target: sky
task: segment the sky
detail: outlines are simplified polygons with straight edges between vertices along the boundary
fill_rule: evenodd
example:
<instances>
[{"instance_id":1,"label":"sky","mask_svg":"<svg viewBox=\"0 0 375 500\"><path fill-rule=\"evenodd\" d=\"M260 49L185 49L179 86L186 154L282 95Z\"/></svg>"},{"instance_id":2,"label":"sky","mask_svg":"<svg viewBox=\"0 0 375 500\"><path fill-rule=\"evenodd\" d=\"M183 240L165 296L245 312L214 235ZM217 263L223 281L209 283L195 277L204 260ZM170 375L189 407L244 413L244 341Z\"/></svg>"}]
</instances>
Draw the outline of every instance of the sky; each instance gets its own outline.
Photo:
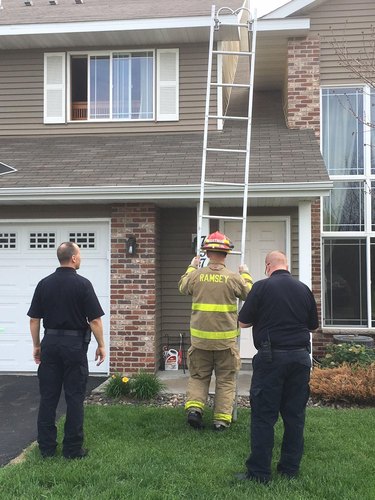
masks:
<instances>
[{"instance_id":1,"label":"sky","mask_svg":"<svg viewBox=\"0 0 375 500\"><path fill-rule=\"evenodd\" d=\"M256 0L251 3L257 8L257 16L259 17L285 4L290 0Z\"/></svg>"}]
</instances>

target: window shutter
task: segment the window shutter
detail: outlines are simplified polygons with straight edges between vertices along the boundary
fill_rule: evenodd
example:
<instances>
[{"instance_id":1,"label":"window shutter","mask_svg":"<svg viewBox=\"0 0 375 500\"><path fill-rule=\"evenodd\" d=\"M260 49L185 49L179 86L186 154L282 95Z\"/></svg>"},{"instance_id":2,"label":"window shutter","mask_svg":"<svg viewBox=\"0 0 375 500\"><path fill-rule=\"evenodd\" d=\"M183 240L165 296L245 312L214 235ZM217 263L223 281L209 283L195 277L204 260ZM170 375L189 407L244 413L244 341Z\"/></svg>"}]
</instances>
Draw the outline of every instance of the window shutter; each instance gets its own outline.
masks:
<instances>
[{"instance_id":1,"label":"window shutter","mask_svg":"<svg viewBox=\"0 0 375 500\"><path fill-rule=\"evenodd\" d=\"M46 53L44 56L44 123L65 123L65 109L66 105L65 90L65 53Z\"/></svg>"},{"instance_id":2,"label":"window shutter","mask_svg":"<svg viewBox=\"0 0 375 500\"><path fill-rule=\"evenodd\" d=\"M179 49L161 49L157 51L157 121L175 121L179 120Z\"/></svg>"}]
</instances>

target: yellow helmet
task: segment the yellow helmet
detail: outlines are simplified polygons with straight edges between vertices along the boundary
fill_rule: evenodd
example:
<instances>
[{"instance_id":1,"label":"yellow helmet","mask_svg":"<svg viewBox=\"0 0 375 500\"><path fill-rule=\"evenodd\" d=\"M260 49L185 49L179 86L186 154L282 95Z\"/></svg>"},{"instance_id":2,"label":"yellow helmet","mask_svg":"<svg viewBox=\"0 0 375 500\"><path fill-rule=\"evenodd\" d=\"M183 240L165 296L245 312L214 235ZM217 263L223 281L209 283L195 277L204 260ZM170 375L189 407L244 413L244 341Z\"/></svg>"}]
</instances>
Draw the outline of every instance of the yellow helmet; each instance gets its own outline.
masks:
<instances>
[{"instance_id":1,"label":"yellow helmet","mask_svg":"<svg viewBox=\"0 0 375 500\"><path fill-rule=\"evenodd\" d=\"M201 249L207 251L207 250L212 251L222 252L229 253L234 247L231 241L223 234L217 231L205 238L203 243Z\"/></svg>"}]
</instances>

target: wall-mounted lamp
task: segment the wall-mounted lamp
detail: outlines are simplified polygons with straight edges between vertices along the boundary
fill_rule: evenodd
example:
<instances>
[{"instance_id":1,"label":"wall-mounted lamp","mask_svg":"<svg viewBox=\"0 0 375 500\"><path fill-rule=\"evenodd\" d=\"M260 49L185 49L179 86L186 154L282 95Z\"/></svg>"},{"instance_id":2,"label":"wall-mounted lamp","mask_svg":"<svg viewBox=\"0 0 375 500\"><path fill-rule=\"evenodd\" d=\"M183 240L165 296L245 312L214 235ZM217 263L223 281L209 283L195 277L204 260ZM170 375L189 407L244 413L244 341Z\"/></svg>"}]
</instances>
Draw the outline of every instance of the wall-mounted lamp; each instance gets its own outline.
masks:
<instances>
[{"instance_id":1,"label":"wall-mounted lamp","mask_svg":"<svg viewBox=\"0 0 375 500\"><path fill-rule=\"evenodd\" d=\"M31 6L33 5L33 1L31 0L25 0L24 2L25 6Z\"/></svg>"},{"instance_id":2,"label":"wall-mounted lamp","mask_svg":"<svg viewBox=\"0 0 375 500\"><path fill-rule=\"evenodd\" d=\"M131 236L127 239L126 244L126 251L129 256L134 256L136 252L136 248L137 244L136 243L136 238L133 236Z\"/></svg>"}]
</instances>

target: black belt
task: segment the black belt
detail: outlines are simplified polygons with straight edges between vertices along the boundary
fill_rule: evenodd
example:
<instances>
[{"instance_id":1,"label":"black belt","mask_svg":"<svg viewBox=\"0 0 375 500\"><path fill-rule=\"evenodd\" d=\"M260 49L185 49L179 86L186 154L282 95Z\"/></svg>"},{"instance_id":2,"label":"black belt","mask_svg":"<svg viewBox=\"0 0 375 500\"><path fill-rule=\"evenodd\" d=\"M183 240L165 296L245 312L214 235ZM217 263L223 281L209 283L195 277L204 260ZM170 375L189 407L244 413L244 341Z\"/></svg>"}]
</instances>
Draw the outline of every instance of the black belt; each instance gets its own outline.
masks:
<instances>
[{"instance_id":1,"label":"black belt","mask_svg":"<svg viewBox=\"0 0 375 500\"><path fill-rule=\"evenodd\" d=\"M76 330L56 329L52 329L48 328L46 329L45 330L45 334L48 335L67 336L84 336L86 332L86 330Z\"/></svg>"},{"instance_id":2,"label":"black belt","mask_svg":"<svg viewBox=\"0 0 375 500\"><path fill-rule=\"evenodd\" d=\"M272 349L272 352L283 352L281 353L290 352L307 351L308 351L308 348L306 347L302 347L304 348L288 349Z\"/></svg>"}]
</instances>

